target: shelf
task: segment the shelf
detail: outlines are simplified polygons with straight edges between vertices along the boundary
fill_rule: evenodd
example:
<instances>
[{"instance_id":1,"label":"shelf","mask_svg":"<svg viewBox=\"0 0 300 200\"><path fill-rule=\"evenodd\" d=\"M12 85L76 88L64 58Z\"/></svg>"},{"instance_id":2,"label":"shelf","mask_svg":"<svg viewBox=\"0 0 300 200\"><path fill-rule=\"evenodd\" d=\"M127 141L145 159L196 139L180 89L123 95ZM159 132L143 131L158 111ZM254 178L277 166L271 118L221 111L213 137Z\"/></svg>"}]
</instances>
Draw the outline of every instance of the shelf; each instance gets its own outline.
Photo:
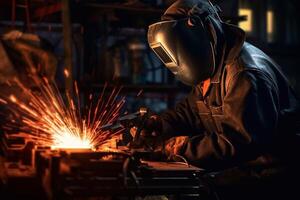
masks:
<instances>
[{"instance_id":1,"label":"shelf","mask_svg":"<svg viewBox=\"0 0 300 200\"><path fill-rule=\"evenodd\" d=\"M87 7L91 7L103 9L108 10L116 10L129 11L133 12L150 13L163 14L164 12L164 10L163 9L155 8L150 8L145 6L141 7L134 6L130 5L124 5L110 4L92 3L86 3L85 6Z\"/></svg>"}]
</instances>

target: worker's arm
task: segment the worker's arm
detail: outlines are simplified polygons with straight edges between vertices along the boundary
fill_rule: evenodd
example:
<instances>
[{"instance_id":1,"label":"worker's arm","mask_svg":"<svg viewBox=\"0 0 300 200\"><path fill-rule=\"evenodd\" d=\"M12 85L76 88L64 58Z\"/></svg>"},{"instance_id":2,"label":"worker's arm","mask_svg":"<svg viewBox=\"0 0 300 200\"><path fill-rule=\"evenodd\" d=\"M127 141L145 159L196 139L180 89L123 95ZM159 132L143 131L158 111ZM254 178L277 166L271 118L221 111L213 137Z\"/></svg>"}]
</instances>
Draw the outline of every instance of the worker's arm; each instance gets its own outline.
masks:
<instances>
[{"instance_id":1,"label":"worker's arm","mask_svg":"<svg viewBox=\"0 0 300 200\"><path fill-rule=\"evenodd\" d=\"M174 110L170 110L166 112L161 115L162 123L162 135L169 137L176 136L192 136L196 134L198 135L199 134L203 133L203 127L200 119L198 114L198 110L195 103L196 102L199 95L197 89L193 89L193 90L187 97L177 104Z\"/></svg>"},{"instance_id":2,"label":"worker's arm","mask_svg":"<svg viewBox=\"0 0 300 200\"><path fill-rule=\"evenodd\" d=\"M277 90L273 83L264 75L259 72L248 71L244 71L233 77L229 83L223 105L223 110L222 131L217 133L210 134L206 133L190 138L186 138L184 143L177 153L182 155L188 159L192 163L202 167L211 169L229 165L243 161L254 159L264 148L268 148L272 143L275 136L279 110Z\"/></svg>"}]
</instances>

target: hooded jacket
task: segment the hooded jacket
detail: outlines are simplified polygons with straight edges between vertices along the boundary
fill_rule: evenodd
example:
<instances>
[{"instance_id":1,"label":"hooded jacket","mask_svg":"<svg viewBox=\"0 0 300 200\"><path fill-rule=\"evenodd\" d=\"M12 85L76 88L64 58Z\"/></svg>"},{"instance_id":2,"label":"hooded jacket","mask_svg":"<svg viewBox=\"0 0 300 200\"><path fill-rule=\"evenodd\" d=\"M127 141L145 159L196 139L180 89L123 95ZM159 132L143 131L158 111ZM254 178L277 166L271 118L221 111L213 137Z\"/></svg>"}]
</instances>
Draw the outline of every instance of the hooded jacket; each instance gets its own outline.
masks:
<instances>
[{"instance_id":1,"label":"hooded jacket","mask_svg":"<svg viewBox=\"0 0 300 200\"><path fill-rule=\"evenodd\" d=\"M288 160L294 156L292 152L296 153L294 147L298 139L295 128L296 122L299 118L299 103L287 79L277 64L263 52L254 46L246 42L244 32L237 27L222 22L225 39L223 57L218 61L219 65L216 72L210 80L210 84L206 93L204 95L201 84L195 86L190 94L178 104L175 109L162 113L163 129L163 135L170 137L185 136L184 142L180 141L180 148L176 147L177 153L185 157L190 163L210 170L221 169L247 162L252 162L267 165L281 158Z\"/></svg>"}]
</instances>

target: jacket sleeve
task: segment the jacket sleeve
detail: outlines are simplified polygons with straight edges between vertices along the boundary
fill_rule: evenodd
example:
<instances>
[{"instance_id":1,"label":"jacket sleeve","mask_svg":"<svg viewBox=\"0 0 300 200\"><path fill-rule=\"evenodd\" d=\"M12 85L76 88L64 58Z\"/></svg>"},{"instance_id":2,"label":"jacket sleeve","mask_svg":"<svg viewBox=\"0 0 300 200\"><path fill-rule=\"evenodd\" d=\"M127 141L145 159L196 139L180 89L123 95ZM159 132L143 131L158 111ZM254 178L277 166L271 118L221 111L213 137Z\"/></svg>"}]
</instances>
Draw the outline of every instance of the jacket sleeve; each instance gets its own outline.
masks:
<instances>
[{"instance_id":1,"label":"jacket sleeve","mask_svg":"<svg viewBox=\"0 0 300 200\"><path fill-rule=\"evenodd\" d=\"M203 127L197 113L198 112L195 104L197 96L195 89L188 95L188 96L178 103L177 102L176 106L174 110L169 110L161 114L162 124L162 132L166 139L167 138L177 136L191 136L195 134L198 134L203 132Z\"/></svg>"},{"instance_id":2,"label":"jacket sleeve","mask_svg":"<svg viewBox=\"0 0 300 200\"><path fill-rule=\"evenodd\" d=\"M256 158L263 148L267 148L271 145L275 135L279 109L277 89L270 79L259 71L242 71L233 77L229 82L223 104L223 117L221 121L222 131L209 134L207 133L187 139L179 152L192 163L199 166L212 169L226 166Z\"/></svg>"}]
</instances>

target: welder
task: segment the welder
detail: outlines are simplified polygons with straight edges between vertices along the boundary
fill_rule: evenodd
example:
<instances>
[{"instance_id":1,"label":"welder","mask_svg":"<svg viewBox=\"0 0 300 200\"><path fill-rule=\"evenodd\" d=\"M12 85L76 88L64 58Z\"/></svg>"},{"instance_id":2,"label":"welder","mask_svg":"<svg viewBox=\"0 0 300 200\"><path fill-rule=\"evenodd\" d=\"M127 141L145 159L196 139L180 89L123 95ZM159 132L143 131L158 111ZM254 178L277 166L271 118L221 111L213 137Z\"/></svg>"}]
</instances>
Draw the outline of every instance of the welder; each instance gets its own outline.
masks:
<instances>
[{"instance_id":1,"label":"welder","mask_svg":"<svg viewBox=\"0 0 300 200\"><path fill-rule=\"evenodd\" d=\"M166 155L181 155L190 163L210 171L227 171L221 175L227 178L220 180L228 183L234 180L239 180L237 184L241 185L243 181L247 179L246 184L250 182L261 184L255 180L271 177L272 173L281 174L275 166L294 166L298 153L296 149L298 137L296 133L296 122L299 117L299 103L287 79L277 64L258 48L245 41L245 34L243 30L236 26L223 22L218 15L219 8L213 5L208 0L180 0L172 4L161 17L161 21L149 26L148 35L148 41L151 48L177 79L192 87L192 92L176 106L175 110L170 110L158 116L154 116L149 119L143 131L143 135L156 135L163 138L167 141L164 147ZM252 198L251 192L243 195L243 199ZM234 192L241 194L244 190L236 187ZM279 179L289 181L289 177L282 171L284 179ZM270 191L283 185L269 186ZM265 186L261 195L267 192Z\"/></svg>"}]
</instances>

